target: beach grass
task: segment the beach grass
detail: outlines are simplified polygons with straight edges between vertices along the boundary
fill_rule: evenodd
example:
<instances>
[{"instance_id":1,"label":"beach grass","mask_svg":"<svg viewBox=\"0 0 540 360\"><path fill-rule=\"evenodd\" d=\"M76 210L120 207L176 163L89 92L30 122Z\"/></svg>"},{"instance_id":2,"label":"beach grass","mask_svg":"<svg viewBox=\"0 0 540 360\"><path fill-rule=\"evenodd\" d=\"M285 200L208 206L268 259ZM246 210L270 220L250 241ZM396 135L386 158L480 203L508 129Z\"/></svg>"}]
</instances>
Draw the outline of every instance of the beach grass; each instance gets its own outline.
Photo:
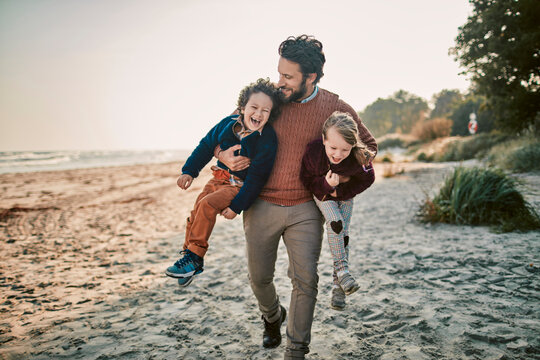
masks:
<instances>
[{"instance_id":1,"label":"beach grass","mask_svg":"<svg viewBox=\"0 0 540 360\"><path fill-rule=\"evenodd\" d=\"M540 141L536 138L532 136L527 136L502 143L495 146L487 153L487 163L491 166L496 166L503 169L518 173L534 171L540 171Z\"/></svg>"},{"instance_id":2,"label":"beach grass","mask_svg":"<svg viewBox=\"0 0 540 360\"><path fill-rule=\"evenodd\" d=\"M518 182L499 169L458 167L445 178L444 182L437 195L432 200L428 195L421 205L417 215L420 221L432 223L440 222L445 223L469 225L486 225L493 226L496 231L506 232L515 231L526 231L540 228L540 218L534 209L524 198L518 189Z\"/></svg>"},{"instance_id":3,"label":"beach grass","mask_svg":"<svg viewBox=\"0 0 540 360\"><path fill-rule=\"evenodd\" d=\"M466 137L461 140L452 142L449 143L442 153L435 154L433 160L438 162L445 161L460 161L472 159L479 159L484 158L491 149L498 144L508 141L510 137L508 135L500 134L490 134L484 133L473 136Z\"/></svg>"}]
</instances>

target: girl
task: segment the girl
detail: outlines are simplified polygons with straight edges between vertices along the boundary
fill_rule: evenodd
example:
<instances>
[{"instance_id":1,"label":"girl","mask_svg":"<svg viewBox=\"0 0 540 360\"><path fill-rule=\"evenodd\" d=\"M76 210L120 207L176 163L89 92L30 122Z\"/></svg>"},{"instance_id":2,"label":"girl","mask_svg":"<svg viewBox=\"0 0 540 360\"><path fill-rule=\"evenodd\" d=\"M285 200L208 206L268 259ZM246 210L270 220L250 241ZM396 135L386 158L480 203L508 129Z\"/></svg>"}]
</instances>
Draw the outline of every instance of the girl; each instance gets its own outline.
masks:
<instances>
[{"instance_id":1,"label":"girl","mask_svg":"<svg viewBox=\"0 0 540 360\"><path fill-rule=\"evenodd\" d=\"M374 182L375 176L371 161L375 155L359 140L357 124L349 114L335 111L324 123L322 131L322 139L316 139L308 144L303 158L300 176L303 183L314 195L314 199L325 218L329 244L333 259L334 268L333 273L334 284L331 305L333 309L342 310L345 306L345 295L350 295L359 289L359 285L349 273L348 260L349 226L352 213L354 196L364 191Z\"/></svg>"}]
</instances>

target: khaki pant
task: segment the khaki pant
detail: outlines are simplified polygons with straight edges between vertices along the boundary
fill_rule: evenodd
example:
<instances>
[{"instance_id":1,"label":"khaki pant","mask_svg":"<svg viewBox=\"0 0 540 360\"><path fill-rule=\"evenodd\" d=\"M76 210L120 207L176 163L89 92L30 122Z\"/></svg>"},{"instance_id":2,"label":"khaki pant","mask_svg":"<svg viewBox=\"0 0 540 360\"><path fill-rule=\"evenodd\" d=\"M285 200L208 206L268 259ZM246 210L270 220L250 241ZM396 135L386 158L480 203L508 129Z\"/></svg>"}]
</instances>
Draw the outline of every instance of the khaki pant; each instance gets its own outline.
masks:
<instances>
[{"instance_id":1,"label":"khaki pant","mask_svg":"<svg viewBox=\"0 0 540 360\"><path fill-rule=\"evenodd\" d=\"M188 249L199 256L203 258L208 248L208 240L215 224L217 215L223 210L229 206L232 200L238 194L240 187L231 184L229 180L226 176L220 176L214 172L214 177L207 183L198 197L189 218L187 219L184 249Z\"/></svg>"},{"instance_id":2,"label":"khaki pant","mask_svg":"<svg viewBox=\"0 0 540 360\"><path fill-rule=\"evenodd\" d=\"M323 230L323 219L318 209L313 201L293 206L287 207L277 205L257 199L254 203L244 214L244 227L247 243L248 269L251 287L258 301L260 310L269 322L275 322L280 316L279 300L273 281L278 246L281 236L287 249L289 260L288 275L292 283L291 301L288 312L287 335L287 353L297 354L302 356L309 351L310 336L317 293L318 278L317 269L318 260L320 255Z\"/></svg>"}]
</instances>

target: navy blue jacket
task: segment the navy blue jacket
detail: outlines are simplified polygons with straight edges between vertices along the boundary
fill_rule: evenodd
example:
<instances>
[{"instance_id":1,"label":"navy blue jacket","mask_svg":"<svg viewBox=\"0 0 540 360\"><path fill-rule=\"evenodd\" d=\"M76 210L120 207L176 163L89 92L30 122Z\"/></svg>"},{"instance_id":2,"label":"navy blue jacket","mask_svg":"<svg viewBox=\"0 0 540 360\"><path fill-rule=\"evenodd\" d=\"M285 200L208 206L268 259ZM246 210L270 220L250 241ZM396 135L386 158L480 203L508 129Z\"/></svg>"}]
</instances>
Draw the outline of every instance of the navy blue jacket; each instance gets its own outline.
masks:
<instances>
[{"instance_id":1,"label":"navy blue jacket","mask_svg":"<svg viewBox=\"0 0 540 360\"><path fill-rule=\"evenodd\" d=\"M232 201L229 208L238 214L250 207L259 194L269 177L274 163L277 149L277 137L273 128L267 123L262 130L262 133L256 131L246 136L240 140L233 131L233 127L240 115L232 115L225 118L210 130L191 154L182 168L182 173L191 175L194 179L214 156L214 150L218 144L223 151L234 145L241 144L241 150L236 154L250 158L251 164L247 169L240 171L232 171L224 164L218 161L217 166L242 179L244 183L239 192Z\"/></svg>"}]
</instances>

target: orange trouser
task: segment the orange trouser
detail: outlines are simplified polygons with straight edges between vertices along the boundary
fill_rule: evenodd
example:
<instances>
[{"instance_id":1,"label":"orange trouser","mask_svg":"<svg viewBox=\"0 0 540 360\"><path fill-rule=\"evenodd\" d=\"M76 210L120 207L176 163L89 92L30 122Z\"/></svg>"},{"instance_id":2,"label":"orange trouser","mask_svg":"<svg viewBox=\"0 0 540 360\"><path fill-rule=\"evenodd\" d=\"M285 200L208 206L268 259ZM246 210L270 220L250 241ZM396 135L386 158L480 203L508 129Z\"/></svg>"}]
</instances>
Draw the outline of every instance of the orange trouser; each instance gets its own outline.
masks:
<instances>
[{"instance_id":1,"label":"orange trouser","mask_svg":"<svg viewBox=\"0 0 540 360\"><path fill-rule=\"evenodd\" d=\"M191 212L190 217L187 219L184 249L188 249L199 256L203 258L208 248L208 240L215 224L217 215L223 210L229 206L232 200L238 193L240 186L231 185L228 172L224 170L218 170L213 172L214 176L205 186L195 202L194 208Z\"/></svg>"}]
</instances>

